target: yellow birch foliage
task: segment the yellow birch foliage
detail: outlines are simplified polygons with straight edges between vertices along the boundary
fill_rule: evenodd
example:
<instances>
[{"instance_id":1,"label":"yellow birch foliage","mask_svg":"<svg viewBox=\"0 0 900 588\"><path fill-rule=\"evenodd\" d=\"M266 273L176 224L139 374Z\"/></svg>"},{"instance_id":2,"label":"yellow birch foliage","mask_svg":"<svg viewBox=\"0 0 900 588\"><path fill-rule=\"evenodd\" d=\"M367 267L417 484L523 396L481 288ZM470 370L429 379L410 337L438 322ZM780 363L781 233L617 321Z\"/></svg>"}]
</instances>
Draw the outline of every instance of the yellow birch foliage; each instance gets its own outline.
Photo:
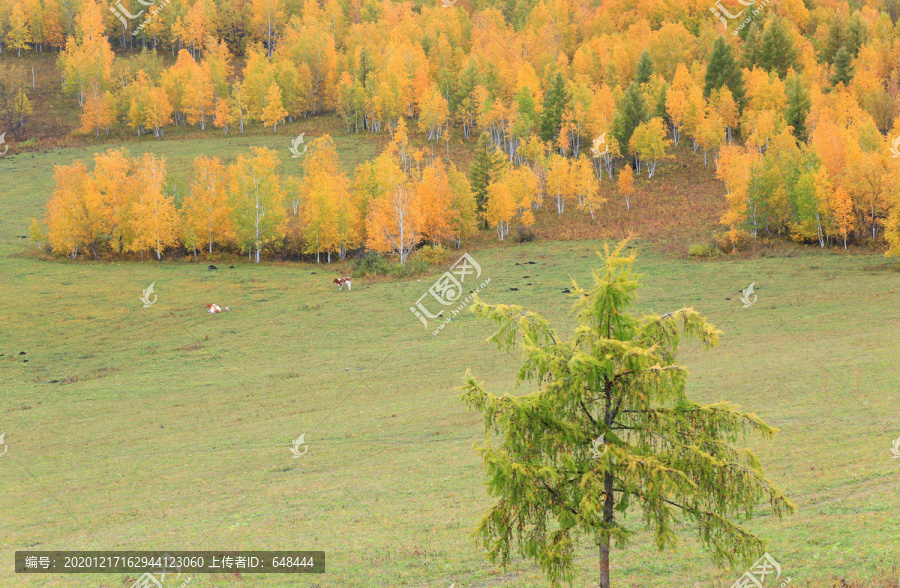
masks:
<instances>
[{"instance_id":1,"label":"yellow birch foliage","mask_svg":"<svg viewBox=\"0 0 900 588\"><path fill-rule=\"evenodd\" d=\"M182 234L187 237L183 244L191 249L206 248L211 254L214 242L224 243L231 238L231 229L230 210L227 193L227 178L226 169L218 157L200 156L194 159L193 173L188 194L184 198L182 205L183 220L184 224Z\"/></svg>"},{"instance_id":2,"label":"yellow birch foliage","mask_svg":"<svg viewBox=\"0 0 900 588\"><path fill-rule=\"evenodd\" d=\"M16 2L13 6L8 22L10 29L6 36L6 40L9 48L17 51L20 56L23 49L27 49L33 40L32 33L29 27L24 8L21 2Z\"/></svg>"},{"instance_id":3,"label":"yellow birch foliage","mask_svg":"<svg viewBox=\"0 0 900 588\"><path fill-rule=\"evenodd\" d=\"M499 240L502 241L509 232L509 222L516 216L516 203L504 179L500 179L491 183L487 188L487 200L484 215L489 225L497 230Z\"/></svg>"},{"instance_id":4,"label":"yellow birch foliage","mask_svg":"<svg viewBox=\"0 0 900 588\"><path fill-rule=\"evenodd\" d=\"M85 134L95 133L95 137L99 138L100 130L104 129L108 132L109 128L114 121L115 111L115 100L112 94L108 90L101 95L96 95L92 93L87 96L82 112L79 132Z\"/></svg>"},{"instance_id":5,"label":"yellow birch foliage","mask_svg":"<svg viewBox=\"0 0 900 588\"><path fill-rule=\"evenodd\" d=\"M534 219L531 209L535 203L538 196L538 179L529 166L520 166L509 170L505 175L504 180L508 187L517 209L520 220L524 226L529 226L534 223Z\"/></svg>"},{"instance_id":6,"label":"yellow birch foliage","mask_svg":"<svg viewBox=\"0 0 900 588\"><path fill-rule=\"evenodd\" d=\"M145 251L155 251L158 261L164 249L177 243L179 223L178 215L174 205L173 198L164 194L163 186L165 181L166 167L165 157L158 158L153 154L145 153L137 164L136 173L136 198L131 211L131 231L133 238L127 249L140 253L142 258Z\"/></svg>"},{"instance_id":7,"label":"yellow birch foliage","mask_svg":"<svg viewBox=\"0 0 900 588\"><path fill-rule=\"evenodd\" d=\"M82 196L89 188L90 178L85 165L79 160L70 165L56 165L55 171L56 188L47 203L45 215L45 224L47 225L50 245L56 252L62 252L75 259L80 248L86 245L90 238L85 221L85 208Z\"/></svg>"},{"instance_id":8,"label":"yellow birch foliage","mask_svg":"<svg viewBox=\"0 0 900 588\"><path fill-rule=\"evenodd\" d=\"M723 148L720 154L719 165L716 176L724 182L727 190L726 199L729 208L720 221L734 229L747 220L747 212L749 193L749 185L752 166L762 157L756 150L732 145Z\"/></svg>"},{"instance_id":9,"label":"yellow birch foliage","mask_svg":"<svg viewBox=\"0 0 900 588\"><path fill-rule=\"evenodd\" d=\"M461 245L462 239L473 235L477 232L477 204L468 179L465 173L459 170L451 163L447 171L450 185L453 193L452 209L454 214L450 229L451 238L455 240L458 249Z\"/></svg>"},{"instance_id":10,"label":"yellow birch foliage","mask_svg":"<svg viewBox=\"0 0 900 588\"><path fill-rule=\"evenodd\" d=\"M133 173L136 162L125 149L115 149L95 156L94 185L101 199L104 216L104 229L109 235L109 245L114 253L121 253L134 237L130 234L132 209L137 193L137 179Z\"/></svg>"},{"instance_id":11,"label":"yellow birch foliage","mask_svg":"<svg viewBox=\"0 0 900 588\"><path fill-rule=\"evenodd\" d=\"M359 243L359 211L355 201L355 195L349 189L349 181L342 172L334 142L328 134L311 141L303 163L303 176L298 187L301 205L300 215L303 226L305 246L303 252L316 254L318 260L321 253L326 253L330 262L331 253L336 252L342 260L347 251Z\"/></svg>"},{"instance_id":12,"label":"yellow birch foliage","mask_svg":"<svg viewBox=\"0 0 900 588\"><path fill-rule=\"evenodd\" d=\"M262 114L262 121L265 126L272 126L274 131L277 127L277 123L283 120L288 114L282 105L281 92L277 84L273 81L270 85L266 94L265 103Z\"/></svg>"},{"instance_id":13,"label":"yellow birch foliage","mask_svg":"<svg viewBox=\"0 0 900 588\"><path fill-rule=\"evenodd\" d=\"M366 222L367 246L378 252L396 254L401 264L405 263L406 259L420 239L416 186L393 158L390 152L385 152L373 161L377 175L385 180L386 188L376 197L370 200Z\"/></svg>"},{"instance_id":14,"label":"yellow birch foliage","mask_svg":"<svg viewBox=\"0 0 900 588\"><path fill-rule=\"evenodd\" d=\"M422 236L430 240L434 246L451 237L453 227L459 212L453 209L453 194L446 169L441 159L436 159L433 163L425 167L417 184L418 215Z\"/></svg>"},{"instance_id":15,"label":"yellow birch foliage","mask_svg":"<svg viewBox=\"0 0 900 588\"><path fill-rule=\"evenodd\" d=\"M229 167L229 203L235 238L242 248L246 248L249 257L259 264L263 249L270 246L277 246L283 239L286 214L283 204L284 196L278 177L274 171L281 163L275 151L264 147L254 147L252 157L239 155L236 162Z\"/></svg>"},{"instance_id":16,"label":"yellow birch foliage","mask_svg":"<svg viewBox=\"0 0 900 588\"><path fill-rule=\"evenodd\" d=\"M218 99L215 106L214 113L214 125L218 128L223 128L226 135L227 135L229 126L234 122L234 116L232 108L232 105L227 97L223 97Z\"/></svg>"},{"instance_id":17,"label":"yellow birch foliage","mask_svg":"<svg viewBox=\"0 0 900 588\"><path fill-rule=\"evenodd\" d=\"M626 165L620 170L617 182L617 186L619 193L625 197L627 210L630 210L630 198L634 191L634 175L633 170L630 165Z\"/></svg>"}]
</instances>

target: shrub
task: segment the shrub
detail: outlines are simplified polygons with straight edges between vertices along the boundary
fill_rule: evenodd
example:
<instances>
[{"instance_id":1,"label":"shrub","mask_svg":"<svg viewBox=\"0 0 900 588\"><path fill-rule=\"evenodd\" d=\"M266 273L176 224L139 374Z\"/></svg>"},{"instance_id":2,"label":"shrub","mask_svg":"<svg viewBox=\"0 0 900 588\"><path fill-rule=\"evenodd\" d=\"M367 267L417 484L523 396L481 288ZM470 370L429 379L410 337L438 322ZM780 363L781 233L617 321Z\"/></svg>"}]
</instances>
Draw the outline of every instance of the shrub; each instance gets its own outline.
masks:
<instances>
[{"instance_id":1,"label":"shrub","mask_svg":"<svg viewBox=\"0 0 900 588\"><path fill-rule=\"evenodd\" d=\"M377 253L369 252L360 258L354 261L351 275L355 277L362 276L379 276L377 275L399 278L409 277L429 271L430 267L428 263L418 258L408 258L407 263L403 265L389 260Z\"/></svg>"},{"instance_id":2,"label":"shrub","mask_svg":"<svg viewBox=\"0 0 900 588\"><path fill-rule=\"evenodd\" d=\"M514 239L514 241L518 243L529 242L534 241L537 237L535 232L529 228L523 227L519 227L516 232Z\"/></svg>"},{"instance_id":3,"label":"shrub","mask_svg":"<svg viewBox=\"0 0 900 588\"><path fill-rule=\"evenodd\" d=\"M720 237L718 244L722 250L727 252L744 251L750 248L754 238L748 231L740 229L728 231Z\"/></svg>"},{"instance_id":4,"label":"shrub","mask_svg":"<svg viewBox=\"0 0 900 588\"><path fill-rule=\"evenodd\" d=\"M435 246L422 246L416 253L416 258L428 264L435 265L445 264L449 255L449 251L441 245L439 244Z\"/></svg>"},{"instance_id":5,"label":"shrub","mask_svg":"<svg viewBox=\"0 0 900 588\"><path fill-rule=\"evenodd\" d=\"M352 276L364 276L385 275L389 270L389 264L387 260L379 254L374 252L368 252L363 256L353 261L353 267Z\"/></svg>"},{"instance_id":6,"label":"shrub","mask_svg":"<svg viewBox=\"0 0 900 588\"><path fill-rule=\"evenodd\" d=\"M702 257L709 258L713 257L718 253L714 246L708 243L701 243L699 244L694 244L689 247L688 254L692 257Z\"/></svg>"}]
</instances>

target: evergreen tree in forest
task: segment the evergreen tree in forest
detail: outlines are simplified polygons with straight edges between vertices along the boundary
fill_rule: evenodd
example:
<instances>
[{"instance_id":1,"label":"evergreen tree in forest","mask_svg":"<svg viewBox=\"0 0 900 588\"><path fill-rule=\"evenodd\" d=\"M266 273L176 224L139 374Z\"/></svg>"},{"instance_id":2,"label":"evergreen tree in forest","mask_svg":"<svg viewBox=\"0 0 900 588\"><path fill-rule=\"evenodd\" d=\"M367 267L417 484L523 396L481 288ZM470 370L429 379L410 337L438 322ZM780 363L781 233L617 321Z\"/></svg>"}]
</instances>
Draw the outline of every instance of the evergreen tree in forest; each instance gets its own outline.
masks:
<instances>
[{"instance_id":1,"label":"evergreen tree in forest","mask_svg":"<svg viewBox=\"0 0 900 588\"><path fill-rule=\"evenodd\" d=\"M838 51L846 45L846 24L837 13L835 13L829 26L828 32L820 54L821 60L826 63L832 64Z\"/></svg>"},{"instance_id":2,"label":"evergreen tree in forest","mask_svg":"<svg viewBox=\"0 0 900 588\"><path fill-rule=\"evenodd\" d=\"M469 97L474 89L480 82L481 77L476 64L473 59L459 74L459 80L454 89L451 106L451 112L455 112L458 106L465 98Z\"/></svg>"},{"instance_id":3,"label":"evergreen tree in forest","mask_svg":"<svg viewBox=\"0 0 900 588\"><path fill-rule=\"evenodd\" d=\"M743 74L734 57L729 46L723 38L719 36L716 40L708 62L705 76L704 95L707 99L712 90L727 86L740 111L743 107L745 96Z\"/></svg>"},{"instance_id":4,"label":"evergreen tree in forest","mask_svg":"<svg viewBox=\"0 0 900 588\"><path fill-rule=\"evenodd\" d=\"M663 83L658 92L656 103L654 108L653 117L661 117L666 125L671 125L671 118L667 110L666 105L668 89L668 84Z\"/></svg>"},{"instance_id":5,"label":"evergreen tree in forest","mask_svg":"<svg viewBox=\"0 0 900 588\"><path fill-rule=\"evenodd\" d=\"M809 93L804 87L801 79L796 73L788 77L787 84L787 103L785 113L785 119L787 124L793 127L793 135L800 141L805 143L807 138L807 131L805 122L811 108L811 102Z\"/></svg>"},{"instance_id":6,"label":"evergreen tree in forest","mask_svg":"<svg viewBox=\"0 0 900 588\"><path fill-rule=\"evenodd\" d=\"M776 17L768 23L760 41L759 50L757 57L759 66L769 72L775 71L781 79L785 78L790 68L798 69L797 56L797 51L785 28L784 20Z\"/></svg>"},{"instance_id":7,"label":"evergreen tree in forest","mask_svg":"<svg viewBox=\"0 0 900 588\"><path fill-rule=\"evenodd\" d=\"M648 51L645 50L640 57L636 67L636 77L635 81L639 84L645 84L649 82L653 73L653 63Z\"/></svg>"},{"instance_id":8,"label":"evergreen tree in forest","mask_svg":"<svg viewBox=\"0 0 900 588\"><path fill-rule=\"evenodd\" d=\"M837 53L834 58L833 71L830 81L833 87L842 82L846 87L853 77L852 55L846 48L842 47Z\"/></svg>"},{"instance_id":9,"label":"evergreen tree in forest","mask_svg":"<svg viewBox=\"0 0 900 588\"><path fill-rule=\"evenodd\" d=\"M648 108L637 84L633 82L628 86L626 91L617 103L617 109L613 126L613 134L619 145L620 153L624 155L630 152L630 140L636 128L641 124L649 120Z\"/></svg>"},{"instance_id":10,"label":"evergreen tree in forest","mask_svg":"<svg viewBox=\"0 0 900 588\"><path fill-rule=\"evenodd\" d=\"M359 64L357 71L357 79L361 86L365 87L368 74L372 71L373 67L365 47L363 47L360 52Z\"/></svg>"},{"instance_id":11,"label":"evergreen tree in forest","mask_svg":"<svg viewBox=\"0 0 900 588\"><path fill-rule=\"evenodd\" d=\"M565 87L565 81L561 73L557 73L545 95L543 106L543 113L541 123L541 139L545 141L551 141L555 140L560 130L562 122L562 115L565 108L569 101L569 97Z\"/></svg>"},{"instance_id":12,"label":"evergreen tree in forest","mask_svg":"<svg viewBox=\"0 0 900 588\"><path fill-rule=\"evenodd\" d=\"M738 37L745 43L752 38L755 32L757 42L766 22L769 13L765 11L761 11L756 14L748 26L744 26L738 29Z\"/></svg>"},{"instance_id":13,"label":"evergreen tree in forest","mask_svg":"<svg viewBox=\"0 0 900 588\"><path fill-rule=\"evenodd\" d=\"M847 27L846 36L846 41L844 45L854 58L858 55L859 49L866 43L868 35L867 26L860 13L857 10L852 16Z\"/></svg>"},{"instance_id":14,"label":"evergreen tree in forest","mask_svg":"<svg viewBox=\"0 0 900 588\"><path fill-rule=\"evenodd\" d=\"M480 137L469 171L469 179L472 191L476 199L478 213L483 216L487 195L487 186L496 179L505 164L505 158L490 141L487 134L483 133ZM484 228L488 228L486 219Z\"/></svg>"},{"instance_id":15,"label":"evergreen tree in forest","mask_svg":"<svg viewBox=\"0 0 900 588\"><path fill-rule=\"evenodd\" d=\"M744 40L741 51L740 66L746 68L751 69L759 63L759 59L762 33L761 32L762 24L755 21L742 30Z\"/></svg>"},{"instance_id":16,"label":"evergreen tree in forest","mask_svg":"<svg viewBox=\"0 0 900 588\"><path fill-rule=\"evenodd\" d=\"M517 114L515 123L513 127L513 134L521 140L527 139L532 133L537 125L537 119L536 104L529 87L523 87L515 94L514 99L517 105Z\"/></svg>"}]
</instances>

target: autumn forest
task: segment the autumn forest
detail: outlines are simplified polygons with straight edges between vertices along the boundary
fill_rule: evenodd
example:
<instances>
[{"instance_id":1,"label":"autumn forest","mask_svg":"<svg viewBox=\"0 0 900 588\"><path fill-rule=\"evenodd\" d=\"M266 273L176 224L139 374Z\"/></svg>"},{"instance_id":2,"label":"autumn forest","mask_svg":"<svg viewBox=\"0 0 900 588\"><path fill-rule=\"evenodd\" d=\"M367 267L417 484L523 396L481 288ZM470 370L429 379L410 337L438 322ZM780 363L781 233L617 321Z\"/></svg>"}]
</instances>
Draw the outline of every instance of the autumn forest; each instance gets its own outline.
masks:
<instances>
[{"instance_id":1,"label":"autumn forest","mask_svg":"<svg viewBox=\"0 0 900 588\"><path fill-rule=\"evenodd\" d=\"M511 226L530 227L541 207L576 207L596 222L605 182L627 201L637 177L651 181L679 145L686 142L721 179L727 211L721 219L723 242L735 244L765 235L828 248L863 243L900 253L900 188L896 137L900 135L900 32L895 0L858 3L784 0L732 21L704 2L460 2L434 5L370 1L182 0L117 9L87 0L16 0L0 6L0 29L4 53L56 52L62 90L81 108L78 133L99 139L117 127L162 138L170 126L188 125L209 133L244 133L250 124L275 131L284 122L326 114L339 115L346 133L378 133L392 138L388 149L350 174L342 171L328 135L303 144L302 176L280 175L274 153L262 148L225 167L217 158L198 157L188 193L178 199L167 189L165 157L133 158L117 148L97 156L92 172L81 161L57 169L58 182L43 219L34 219L32 238L73 259L80 252L157 256L170 246L189 251L235 248L255 259L285 247L329 260L361 246L404 259L423 242L457 246L480 227L489 228L503 241ZM2 107L16 137L25 132L32 111L26 74L7 58ZM470 169L458 169L440 154L452 139L479 138ZM424 139L425 149L408 145L412 132Z\"/></svg>"}]
</instances>

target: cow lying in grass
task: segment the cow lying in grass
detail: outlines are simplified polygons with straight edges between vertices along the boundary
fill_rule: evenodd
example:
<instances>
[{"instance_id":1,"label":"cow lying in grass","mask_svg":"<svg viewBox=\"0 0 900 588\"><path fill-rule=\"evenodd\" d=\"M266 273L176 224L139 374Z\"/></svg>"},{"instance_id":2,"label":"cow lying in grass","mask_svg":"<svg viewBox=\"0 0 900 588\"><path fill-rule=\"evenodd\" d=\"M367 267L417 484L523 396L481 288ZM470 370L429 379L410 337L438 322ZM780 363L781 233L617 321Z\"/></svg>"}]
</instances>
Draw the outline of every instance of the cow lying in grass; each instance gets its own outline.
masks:
<instances>
[{"instance_id":1,"label":"cow lying in grass","mask_svg":"<svg viewBox=\"0 0 900 588\"><path fill-rule=\"evenodd\" d=\"M221 313L223 309L216 304L212 303L209 303L204 306L208 309L208 314L214 314ZM230 307L225 307L224 311L230 311Z\"/></svg>"},{"instance_id":2,"label":"cow lying in grass","mask_svg":"<svg viewBox=\"0 0 900 588\"><path fill-rule=\"evenodd\" d=\"M333 283L339 285L339 290L342 290L345 283L348 287L348 291L352 290L351 289L351 277L346 277L342 278L334 278Z\"/></svg>"}]
</instances>

